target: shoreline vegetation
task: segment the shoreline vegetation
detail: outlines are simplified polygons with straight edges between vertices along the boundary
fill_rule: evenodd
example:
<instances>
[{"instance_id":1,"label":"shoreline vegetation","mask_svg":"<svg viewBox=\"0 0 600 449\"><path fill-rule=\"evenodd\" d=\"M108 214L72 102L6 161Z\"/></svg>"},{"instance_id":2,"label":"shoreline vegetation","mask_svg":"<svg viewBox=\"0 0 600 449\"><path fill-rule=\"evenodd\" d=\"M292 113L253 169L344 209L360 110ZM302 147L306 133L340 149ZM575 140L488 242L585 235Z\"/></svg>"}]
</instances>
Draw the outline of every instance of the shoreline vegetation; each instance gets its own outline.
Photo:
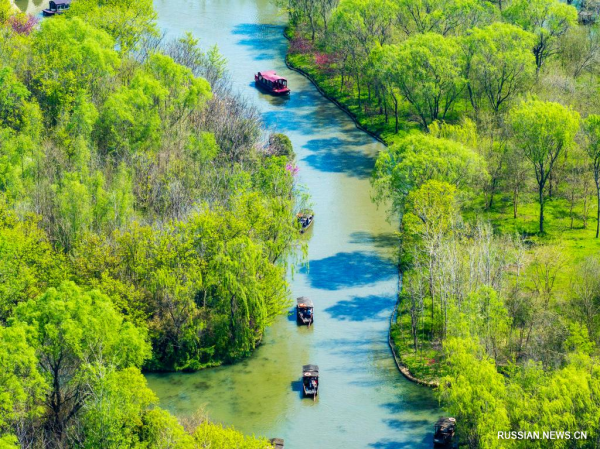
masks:
<instances>
[{"instance_id":1,"label":"shoreline vegetation","mask_svg":"<svg viewBox=\"0 0 600 449\"><path fill-rule=\"evenodd\" d=\"M73 448L97 447L198 449L208 447L271 448L270 443L212 423L203 414L184 422L159 407L158 398L148 387L142 371L193 371L243 359L254 351L267 327L289 307L289 287L285 276L290 254L303 247L294 216L304 200L296 194L294 153L288 138L280 134L265 135L259 112L230 88L225 60L216 48L202 49L190 34L166 42L161 38L151 0L77 0L65 14L43 21L15 10L10 0L0 0L0 339L0 447Z\"/></svg>"},{"instance_id":2,"label":"shoreline vegetation","mask_svg":"<svg viewBox=\"0 0 600 449\"><path fill-rule=\"evenodd\" d=\"M378 156L372 178L375 202L390 204L390 220L402 217L398 237L398 259L402 284L390 327L390 345L400 372L421 382L437 384L440 401L448 413L458 418L460 439L472 448L545 447L542 442L497 442L497 429L584 429L594 436L576 447L595 447L600 434L598 416L600 408L595 392L600 386L600 127L598 94L600 83L600 44L597 6L587 1L562 3L554 0L484 2L451 0L315 0L282 0L280 4L290 14L286 35L290 42L287 63L307 76L327 98L332 98L357 124L380 137L388 147Z\"/></svg>"},{"instance_id":3,"label":"shoreline vegetation","mask_svg":"<svg viewBox=\"0 0 600 449\"><path fill-rule=\"evenodd\" d=\"M400 315L396 314L400 308L400 301L398 301L393 310L390 319L388 342L393 359L400 373L409 380L415 383L432 388L439 387L440 374L433 365L433 369L426 363L438 355L438 351L429 350L429 358L421 352L415 358L410 355L410 338L406 339L404 329L405 323L401 323L402 319L406 317L406 312ZM358 128L365 132L375 139L387 146L388 144L379 134L368 128L369 124L360 118L345 104L341 102L334 96L335 92L327 91L317 78L319 72L308 63L303 66L299 64L297 58L290 58L289 52L286 56L286 65L291 69L305 76L317 89L321 94L349 116ZM284 36L291 42L293 38L294 32L292 27L287 26L284 31ZM399 279L402 280L402 272L399 268ZM328 78L322 78L321 82L325 82Z\"/></svg>"},{"instance_id":4,"label":"shoreline vegetation","mask_svg":"<svg viewBox=\"0 0 600 449\"><path fill-rule=\"evenodd\" d=\"M432 348L422 350L416 355L411 354L410 342L411 338L407 335L406 326L407 314L404 310L401 314L397 313L402 307L399 298L390 318L388 342L393 359L400 373L409 380L420 385L432 388L439 388L439 381L442 376L438 365L430 362L439 356L439 351ZM317 77L319 73L316 68L307 63L303 66L298 63L298 58L290 58L289 52L286 56L286 65L291 69L305 76L319 91L324 97L331 101L350 117L357 127L382 143L387 146L388 142L373 130L369 129L369 124L365 117L361 118L354 113L349 106L341 102L334 96L335 92L325 90L324 86L320 84L319 78L323 84L329 78L323 77ZM294 32L292 27L287 26L284 31L284 36L291 42L293 38ZM399 279L402 280L402 271L399 267Z\"/></svg>"}]
</instances>

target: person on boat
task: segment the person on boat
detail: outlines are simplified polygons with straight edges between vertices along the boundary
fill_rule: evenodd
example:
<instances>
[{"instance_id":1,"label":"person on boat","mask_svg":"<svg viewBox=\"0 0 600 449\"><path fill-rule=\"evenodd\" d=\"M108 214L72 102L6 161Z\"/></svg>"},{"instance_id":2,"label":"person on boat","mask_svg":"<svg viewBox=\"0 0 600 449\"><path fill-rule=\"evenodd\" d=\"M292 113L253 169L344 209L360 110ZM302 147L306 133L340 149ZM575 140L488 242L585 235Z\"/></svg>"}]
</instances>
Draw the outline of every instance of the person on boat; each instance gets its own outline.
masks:
<instances>
[{"instance_id":1,"label":"person on boat","mask_svg":"<svg viewBox=\"0 0 600 449\"><path fill-rule=\"evenodd\" d=\"M309 320L311 319L312 315L312 311L310 308L306 310L306 315Z\"/></svg>"}]
</instances>

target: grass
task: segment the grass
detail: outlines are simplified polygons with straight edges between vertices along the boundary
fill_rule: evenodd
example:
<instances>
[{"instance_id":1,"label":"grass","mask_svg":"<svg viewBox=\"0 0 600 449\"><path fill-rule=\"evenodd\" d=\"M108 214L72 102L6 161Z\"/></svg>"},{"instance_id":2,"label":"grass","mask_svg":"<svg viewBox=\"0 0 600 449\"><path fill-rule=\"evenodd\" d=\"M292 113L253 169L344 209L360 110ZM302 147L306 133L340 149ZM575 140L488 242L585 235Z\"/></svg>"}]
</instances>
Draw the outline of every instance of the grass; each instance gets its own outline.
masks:
<instances>
[{"instance_id":1,"label":"grass","mask_svg":"<svg viewBox=\"0 0 600 449\"><path fill-rule=\"evenodd\" d=\"M391 331L391 336L401 360L415 378L429 382L437 380L445 375L443 359L442 358L441 346L439 342L430 340L427 336L431 335L431 316L425 311L422 322L418 332L419 336L419 346L416 352L411 334L411 322L409 313L401 302L398 307L398 313L396 322L392 324Z\"/></svg>"},{"instance_id":2,"label":"grass","mask_svg":"<svg viewBox=\"0 0 600 449\"><path fill-rule=\"evenodd\" d=\"M463 210L464 220L473 222L479 218L490 222L498 234L520 235L530 248L546 245L558 245L561 249L563 268L557 277L555 287L557 294L568 297L573 280L574 268L586 258L600 254L600 239L595 239L596 219L596 202L593 196L589 198L590 206L587 215L587 226L584 227L581 200L574 210L574 221L571 220L570 206L566 199L557 197L548 199L545 206L545 231L542 236L539 232L539 206L533 193L528 197L524 197L519 205L517 218L513 218L513 205L510 197L496 196L493 208L485 210L483 196L471 198ZM359 124L389 143L411 131L420 129L418 123L413 121L407 103L400 106L398 134L396 133L393 113L389 114L388 122L374 102L370 103L364 88L359 102L357 88L351 80L341 89L341 77L331 70L324 70L316 62L320 49L310 44L308 50L300 52L289 52L288 57L289 63L307 73L329 97L334 98L354 115ZM428 381L436 380L444 375L439 342L420 339L422 346L415 352L410 331L410 316L400 303L396 323L392 324L391 335L402 361L416 378ZM424 336L430 335L431 316L425 318L422 331ZM455 106L451 119L458 118L461 109L468 106L459 102ZM289 38L304 34L290 27L285 31Z\"/></svg>"},{"instance_id":3,"label":"grass","mask_svg":"<svg viewBox=\"0 0 600 449\"><path fill-rule=\"evenodd\" d=\"M335 99L353 114L358 123L387 142L412 130L419 129L418 123L408 121L409 113L407 105L403 104L399 106L399 132L396 134L393 112L390 111L388 122L386 122L384 114L380 113L380 108L376 105L369 101L368 92L365 85L361 92L360 102L358 96L358 90L353 80L345 80L344 87L341 87L341 76L330 71L322 71L316 63L316 55L321 54L320 50L311 44L310 48L302 52L289 51L287 58L291 65L304 71L311 77L328 96ZM292 40L299 32L295 29L289 26L286 30L286 36Z\"/></svg>"},{"instance_id":4,"label":"grass","mask_svg":"<svg viewBox=\"0 0 600 449\"><path fill-rule=\"evenodd\" d=\"M479 218L490 222L494 228L497 234L509 234L521 236L532 249L542 245L557 245L561 250L564 268L558 276L556 287L558 292L566 293L571 285L574 268L586 258L600 254L600 239L595 239L596 223L596 217L595 198L590 198L592 206L588 209L587 228L583 225L581 201L574 210L575 216L572 227L568 201L562 198L551 198L546 201L545 208L544 235L539 235L539 206L537 202L529 199L526 203L519 205L517 218L513 217L512 201L507 198L498 198L494 207L488 211L482 210L483 200L478 198L463 214L465 221L473 221Z\"/></svg>"}]
</instances>

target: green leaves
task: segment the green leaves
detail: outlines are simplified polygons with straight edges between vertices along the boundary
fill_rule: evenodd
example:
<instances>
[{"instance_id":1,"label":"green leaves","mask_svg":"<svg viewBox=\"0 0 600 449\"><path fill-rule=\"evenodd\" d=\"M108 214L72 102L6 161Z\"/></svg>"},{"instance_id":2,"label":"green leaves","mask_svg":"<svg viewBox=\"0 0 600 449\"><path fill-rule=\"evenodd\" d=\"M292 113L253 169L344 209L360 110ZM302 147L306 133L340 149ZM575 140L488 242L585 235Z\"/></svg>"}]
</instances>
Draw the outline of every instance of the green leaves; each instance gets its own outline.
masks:
<instances>
[{"instance_id":1,"label":"green leaves","mask_svg":"<svg viewBox=\"0 0 600 449\"><path fill-rule=\"evenodd\" d=\"M545 102L534 100L528 100L511 112L510 120L513 134L514 144L523 150L525 156L533 166L538 186L538 192L540 207L539 229L540 233L544 233L544 189L553 169L559 158L564 155L573 144L575 136L579 129L579 113L557 103Z\"/></svg>"},{"instance_id":2,"label":"green leaves","mask_svg":"<svg viewBox=\"0 0 600 449\"><path fill-rule=\"evenodd\" d=\"M93 91L99 87L102 81L114 73L119 63L119 59L114 49L114 41L109 35L78 18L73 18L69 20L43 21L40 32L35 33L32 48L34 60L32 70L34 88L40 99L41 107L53 114L53 119L48 122L54 122L62 110L69 112L79 91L84 90Z\"/></svg>"},{"instance_id":3,"label":"green leaves","mask_svg":"<svg viewBox=\"0 0 600 449\"><path fill-rule=\"evenodd\" d=\"M81 18L92 24L112 36L121 52L126 53L137 49L141 41L145 38L158 36L158 31L155 22L157 16L151 0L126 0L122 1L112 0L82 0L70 8L69 15Z\"/></svg>"},{"instance_id":4,"label":"green leaves","mask_svg":"<svg viewBox=\"0 0 600 449\"><path fill-rule=\"evenodd\" d=\"M0 434L11 431L11 425L38 418L43 414L44 410L40 403L49 386L39 371L34 348L27 341L27 335L30 330L26 326L0 327L0 363L2 367L0 374Z\"/></svg>"},{"instance_id":5,"label":"green leaves","mask_svg":"<svg viewBox=\"0 0 600 449\"><path fill-rule=\"evenodd\" d=\"M466 38L464 44L466 48L466 71L469 82L469 96L475 111L479 110L484 104L497 114L501 108L506 108L506 104L514 96L525 91L531 83L535 69L535 59L531 49L533 45L534 36L518 27L509 24L495 23L482 29L474 28Z\"/></svg>"},{"instance_id":6,"label":"green leaves","mask_svg":"<svg viewBox=\"0 0 600 449\"><path fill-rule=\"evenodd\" d=\"M536 35L536 42L534 43L533 50L536 60L537 70L541 68L549 56L555 54L557 50L557 41L559 37L565 34L568 29L577 23L577 11L574 6L560 2L556 0L516 0L511 3L510 7L505 10L504 17L511 22Z\"/></svg>"},{"instance_id":7,"label":"green leaves","mask_svg":"<svg viewBox=\"0 0 600 449\"><path fill-rule=\"evenodd\" d=\"M481 157L472 150L456 142L422 134L414 134L399 140L379 155L373 175L372 182L376 190L376 201L391 199L395 210L401 210L407 195L413 190L418 188L429 180L443 181L462 189L467 189L481 182L487 175L485 164Z\"/></svg>"},{"instance_id":8,"label":"green leaves","mask_svg":"<svg viewBox=\"0 0 600 449\"><path fill-rule=\"evenodd\" d=\"M432 33L414 35L399 45L384 47L385 57L395 69L392 73L393 81L406 100L412 105L413 112L419 119L426 130L429 124L436 120L445 118L451 110L452 106L464 88L465 82L460 69L462 62L457 40L450 37L446 38L441 35Z\"/></svg>"}]
</instances>

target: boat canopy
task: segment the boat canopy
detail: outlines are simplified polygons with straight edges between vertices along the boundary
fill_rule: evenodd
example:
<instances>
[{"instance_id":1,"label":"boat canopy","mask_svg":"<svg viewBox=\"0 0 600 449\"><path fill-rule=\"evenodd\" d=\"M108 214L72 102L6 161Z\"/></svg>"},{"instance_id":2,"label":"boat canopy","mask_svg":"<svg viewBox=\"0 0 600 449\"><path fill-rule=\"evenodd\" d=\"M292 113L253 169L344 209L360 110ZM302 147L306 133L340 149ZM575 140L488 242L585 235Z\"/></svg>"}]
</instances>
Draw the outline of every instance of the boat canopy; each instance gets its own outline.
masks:
<instances>
[{"instance_id":1,"label":"boat canopy","mask_svg":"<svg viewBox=\"0 0 600 449\"><path fill-rule=\"evenodd\" d=\"M258 75L267 80L274 82L281 80L288 81L284 78L276 74L277 73L273 70L269 70L271 71L258 72Z\"/></svg>"},{"instance_id":2,"label":"boat canopy","mask_svg":"<svg viewBox=\"0 0 600 449\"><path fill-rule=\"evenodd\" d=\"M440 417L436 423L435 426L437 428L441 431L444 432L451 430L456 425L456 421L455 418L449 417Z\"/></svg>"},{"instance_id":3,"label":"boat canopy","mask_svg":"<svg viewBox=\"0 0 600 449\"><path fill-rule=\"evenodd\" d=\"M314 307L312 300L306 297L301 297L297 298L297 306L303 308L310 308Z\"/></svg>"},{"instance_id":4,"label":"boat canopy","mask_svg":"<svg viewBox=\"0 0 600 449\"><path fill-rule=\"evenodd\" d=\"M53 5L55 8L61 6L66 6L71 4L71 0L52 0L54 1L50 1L50 8L52 9Z\"/></svg>"},{"instance_id":5,"label":"boat canopy","mask_svg":"<svg viewBox=\"0 0 600 449\"><path fill-rule=\"evenodd\" d=\"M306 377L318 377L319 373L319 367L316 365L304 365L303 368L303 376Z\"/></svg>"}]
</instances>

